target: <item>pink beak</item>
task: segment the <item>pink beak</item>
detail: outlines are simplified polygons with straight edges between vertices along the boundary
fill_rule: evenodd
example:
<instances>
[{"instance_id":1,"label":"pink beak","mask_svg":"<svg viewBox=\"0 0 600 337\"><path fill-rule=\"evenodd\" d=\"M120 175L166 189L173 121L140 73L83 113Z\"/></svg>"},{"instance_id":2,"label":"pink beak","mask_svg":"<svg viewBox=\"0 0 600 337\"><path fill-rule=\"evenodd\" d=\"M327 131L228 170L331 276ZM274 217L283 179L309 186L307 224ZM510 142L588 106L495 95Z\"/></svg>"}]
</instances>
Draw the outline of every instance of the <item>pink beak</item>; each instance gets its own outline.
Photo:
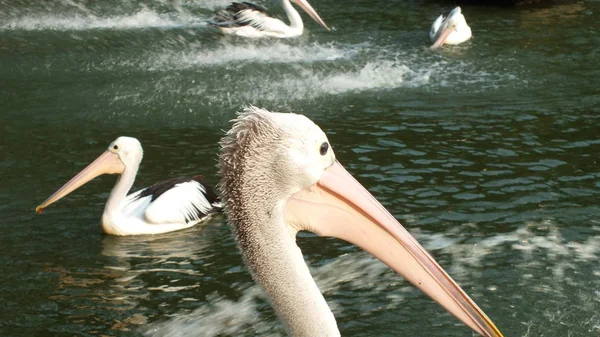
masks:
<instances>
[{"instance_id":1,"label":"pink beak","mask_svg":"<svg viewBox=\"0 0 600 337\"><path fill-rule=\"evenodd\" d=\"M323 27L329 31L330 31L330 29L324 21L323 21L319 15L307 1L303 0L292 0L300 7L312 18Z\"/></svg>"},{"instance_id":2,"label":"pink beak","mask_svg":"<svg viewBox=\"0 0 600 337\"><path fill-rule=\"evenodd\" d=\"M435 49L441 47L445 42L450 34L456 30L453 27L448 25L449 26L444 27L442 31L436 40L430 48L431 49Z\"/></svg>"},{"instance_id":3,"label":"pink beak","mask_svg":"<svg viewBox=\"0 0 600 337\"><path fill-rule=\"evenodd\" d=\"M36 207L35 211L40 214L43 212L43 209L67 195L89 181L102 174L119 174L124 171L125 167L117 154L109 151L106 151L69 181L47 199L43 203Z\"/></svg>"},{"instance_id":4,"label":"pink beak","mask_svg":"<svg viewBox=\"0 0 600 337\"><path fill-rule=\"evenodd\" d=\"M479 334L488 337L504 336L488 317L417 241L381 204L337 162L325 170L317 184L297 192L287 203L285 216L287 223L299 228L313 232L321 236L336 237L354 244L369 252L400 274Z\"/></svg>"}]
</instances>

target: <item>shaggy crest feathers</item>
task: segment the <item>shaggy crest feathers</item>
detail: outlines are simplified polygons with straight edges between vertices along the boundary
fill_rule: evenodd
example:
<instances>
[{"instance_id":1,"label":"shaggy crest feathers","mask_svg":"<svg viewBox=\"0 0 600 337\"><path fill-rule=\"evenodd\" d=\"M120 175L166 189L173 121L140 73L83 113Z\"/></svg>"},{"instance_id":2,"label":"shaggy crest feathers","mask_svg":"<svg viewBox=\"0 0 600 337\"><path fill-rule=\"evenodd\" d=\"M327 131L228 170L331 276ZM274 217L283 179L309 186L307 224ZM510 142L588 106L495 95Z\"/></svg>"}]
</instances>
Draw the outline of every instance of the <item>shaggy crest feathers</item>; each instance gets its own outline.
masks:
<instances>
[{"instance_id":1,"label":"shaggy crest feathers","mask_svg":"<svg viewBox=\"0 0 600 337\"><path fill-rule=\"evenodd\" d=\"M299 114L270 112L253 106L248 106L232 121L233 125L220 142L221 148L219 157L220 161L219 165L221 180L219 185L226 212L233 225L239 225L240 220L250 215L264 217L266 214L256 214L257 210L250 207L251 203L270 204L271 210L277 201L287 197L289 192L296 186L290 186L289 181L290 170L296 167L290 151L297 151L305 146L305 136L322 131L307 117Z\"/></svg>"},{"instance_id":2,"label":"shaggy crest feathers","mask_svg":"<svg viewBox=\"0 0 600 337\"><path fill-rule=\"evenodd\" d=\"M236 118L232 120L233 126L220 141L221 151L220 158L222 162L221 167L224 163L228 167L235 169L235 165L242 158L244 148L249 148L249 144L253 139L264 140L276 136L272 131L276 129L271 120L266 116L270 113L266 110L262 109L253 106L245 107L243 111L238 113Z\"/></svg>"},{"instance_id":3,"label":"shaggy crest feathers","mask_svg":"<svg viewBox=\"0 0 600 337\"><path fill-rule=\"evenodd\" d=\"M219 185L221 196L230 219L236 222L252 211L244 208L245 203L229 202L227 200L242 200L244 195L251 195L261 188L261 176L248 176L250 172L263 173L264 169L253 169L262 164L261 162L250 162L246 159L261 151L265 150L265 143L281 138L280 130L268 116L269 111L252 106L244 108L233 121L233 126L222 139L220 143L221 148L219 168L222 179ZM251 180L250 184L242 184L247 187L245 191L240 185L235 182L241 180Z\"/></svg>"}]
</instances>

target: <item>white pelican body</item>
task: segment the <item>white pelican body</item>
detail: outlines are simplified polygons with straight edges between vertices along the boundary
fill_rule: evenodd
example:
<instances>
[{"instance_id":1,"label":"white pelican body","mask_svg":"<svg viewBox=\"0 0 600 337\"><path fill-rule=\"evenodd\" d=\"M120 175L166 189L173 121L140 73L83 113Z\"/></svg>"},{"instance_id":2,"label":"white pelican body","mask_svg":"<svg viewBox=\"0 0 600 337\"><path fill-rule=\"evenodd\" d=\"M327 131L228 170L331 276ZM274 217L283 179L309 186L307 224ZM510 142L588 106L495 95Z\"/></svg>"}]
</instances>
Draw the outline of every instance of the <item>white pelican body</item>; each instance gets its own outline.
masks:
<instances>
[{"instance_id":1,"label":"white pelican body","mask_svg":"<svg viewBox=\"0 0 600 337\"><path fill-rule=\"evenodd\" d=\"M433 49L440 47L445 44L456 45L464 42L468 40L472 37L471 29L468 25L464 16L462 15L460 7L455 7L444 20L444 15L440 15L433 23L430 32L430 38L433 43L431 47Z\"/></svg>"},{"instance_id":2,"label":"white pelican body","mask_svg":"<svg viewBox=\"0 0 600 337\"><path fill-rule=\"evenodd\" d=\"M282 0L283 7L290 21L290 25L285 24L284 22L271 16L264 8L254 4L246 2L239 3L235 2L226 8L217 12L211 24L225 34L234 35L251 38L269 37L282 38L287 38L296 37L302 35L304 26L302 19L296 9L291 5L290 0ZM306 0L291 0L299 6L324 28L329 29L323 20Z\"/></svg>"},{"instance_id":3,"label":"white pelican body","mask_svg":"<svg viewBox=\"0 0 600 337\"><path fill-rule=\"evenodd\" d=\"M221 141L222 148L220 158L221 188L225 211L245 261L256 281L261 284L292 337L340 336L335 319L312 277L295 240L298 231L307 230L322 236L333 236L353 243L368 251L398 272L482 336L503 336L483 312L391 214L337 162L324 132L305 116L294 114L273 113L251 106L238 116L232 128Z\"/></svg>"},{"instance_id":4,"label":"white pelican body","mask_svg":"<svg viewBox=\"0 0 600 337\"><path fill-rule=\"evenodd\" d=\"M210 187L201 182L201 176L189 178L176 178L161 182L131 194L127 195L133 184L143 155L143 151L140 143L137 139L129 137L119 137L112 143L105 152L35 209L40 214L45 207L60 199L92 179L103 174L121 174L108 199L102 217L102 228L107 234L116 235L129 235L156 234L174 231L190 227L204 220L214 212L221 208L220 200Z\"/></svg>"}]
</instances>

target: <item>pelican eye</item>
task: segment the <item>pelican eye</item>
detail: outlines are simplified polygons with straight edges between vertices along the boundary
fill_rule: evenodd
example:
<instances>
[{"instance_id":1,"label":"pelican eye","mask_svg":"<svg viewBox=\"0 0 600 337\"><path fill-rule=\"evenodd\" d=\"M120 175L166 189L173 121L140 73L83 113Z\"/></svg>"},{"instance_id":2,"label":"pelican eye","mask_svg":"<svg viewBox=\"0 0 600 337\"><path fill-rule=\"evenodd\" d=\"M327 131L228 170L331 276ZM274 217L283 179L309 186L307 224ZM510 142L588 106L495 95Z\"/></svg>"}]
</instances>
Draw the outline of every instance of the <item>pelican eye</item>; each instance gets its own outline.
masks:
<instances>
[{"instance_id":1,"label":"pelican eye","mask_svg":"<svg viewBox=\"0 0 600 337\"><path fill-rule=\"evenodd\" d=\"M319 151L322 156L323 156L328 153L327 152L329 148L329 144L326 142L325 142L321 144Z\"/></svg>"},{"instance_id":2,"label":"pelican eye","mask_svg":"<svg viewBox=\"0 0 600 337\"><path fill-rule=\"evenodd\" d=\"M116 143L113 147L113 150L118 150L119 148L119 147Z\"/></svg>"}]
</instances>

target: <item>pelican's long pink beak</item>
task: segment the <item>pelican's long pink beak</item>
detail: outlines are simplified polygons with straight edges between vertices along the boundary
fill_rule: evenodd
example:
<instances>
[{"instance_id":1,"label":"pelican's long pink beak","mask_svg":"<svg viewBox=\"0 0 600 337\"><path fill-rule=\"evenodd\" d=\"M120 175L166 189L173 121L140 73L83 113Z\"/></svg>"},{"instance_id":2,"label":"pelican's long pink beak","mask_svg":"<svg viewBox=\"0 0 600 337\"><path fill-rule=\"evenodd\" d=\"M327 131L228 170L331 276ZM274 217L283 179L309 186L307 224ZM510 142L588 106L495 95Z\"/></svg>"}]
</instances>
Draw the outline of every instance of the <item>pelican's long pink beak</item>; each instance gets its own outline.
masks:
<instances>
[{"instance_id":1,"label":"pelican's long pink beak","mask_svg":"<svg viewBox=\"0 0 600 337\"><path fill-rule=\"evenodd\" d=\"M65 184L35 209L36 212L41 214L46 207L62 198L89 181L102 174L118 174L124 171L125 167L117 154L106 150L105 152L69 181Z\"/></svg>"},{"instance_id":2,"label":"pelican's long pink beak","mask_svg":"<svg viewBox=\"0 0 600 337\"><path fill-rule=\"evenodd\" d=\"M300 7L312 18L323 27L329 31L330 31L330 29L327 25L321 18L319 15L313 8L306 0L292 0Z\"/></svg>"},{"instance_id":3,"label":"pelican's long pink beak","mask_svg":"<svg viewBox=\"0 0 600 337\"><path fill-rule=\"evenodd\" d=\"M401 224L359 183L337 161L325 170L317 184L295 193L286 206L286 222L298 229L311 231L321 236L336 237L352 243L369 252L395 270L475 331L483 336L490 337L499 337L503 335L490 319Z\"/></svg>"},{"instance_id":4,"label":"pelican's long pink beak","mask_svg":"<svg viewBox=\"0 0 600 337\"><path fill-rule=\"evenodd\" d=\"M455 27L454 29L451 25L446 25L446 27L441 27L442 31L441 32L436 40L430 48L435 49L441 47L445 42L450 34L455 31Z\"/></svg>"}]
</instances>

